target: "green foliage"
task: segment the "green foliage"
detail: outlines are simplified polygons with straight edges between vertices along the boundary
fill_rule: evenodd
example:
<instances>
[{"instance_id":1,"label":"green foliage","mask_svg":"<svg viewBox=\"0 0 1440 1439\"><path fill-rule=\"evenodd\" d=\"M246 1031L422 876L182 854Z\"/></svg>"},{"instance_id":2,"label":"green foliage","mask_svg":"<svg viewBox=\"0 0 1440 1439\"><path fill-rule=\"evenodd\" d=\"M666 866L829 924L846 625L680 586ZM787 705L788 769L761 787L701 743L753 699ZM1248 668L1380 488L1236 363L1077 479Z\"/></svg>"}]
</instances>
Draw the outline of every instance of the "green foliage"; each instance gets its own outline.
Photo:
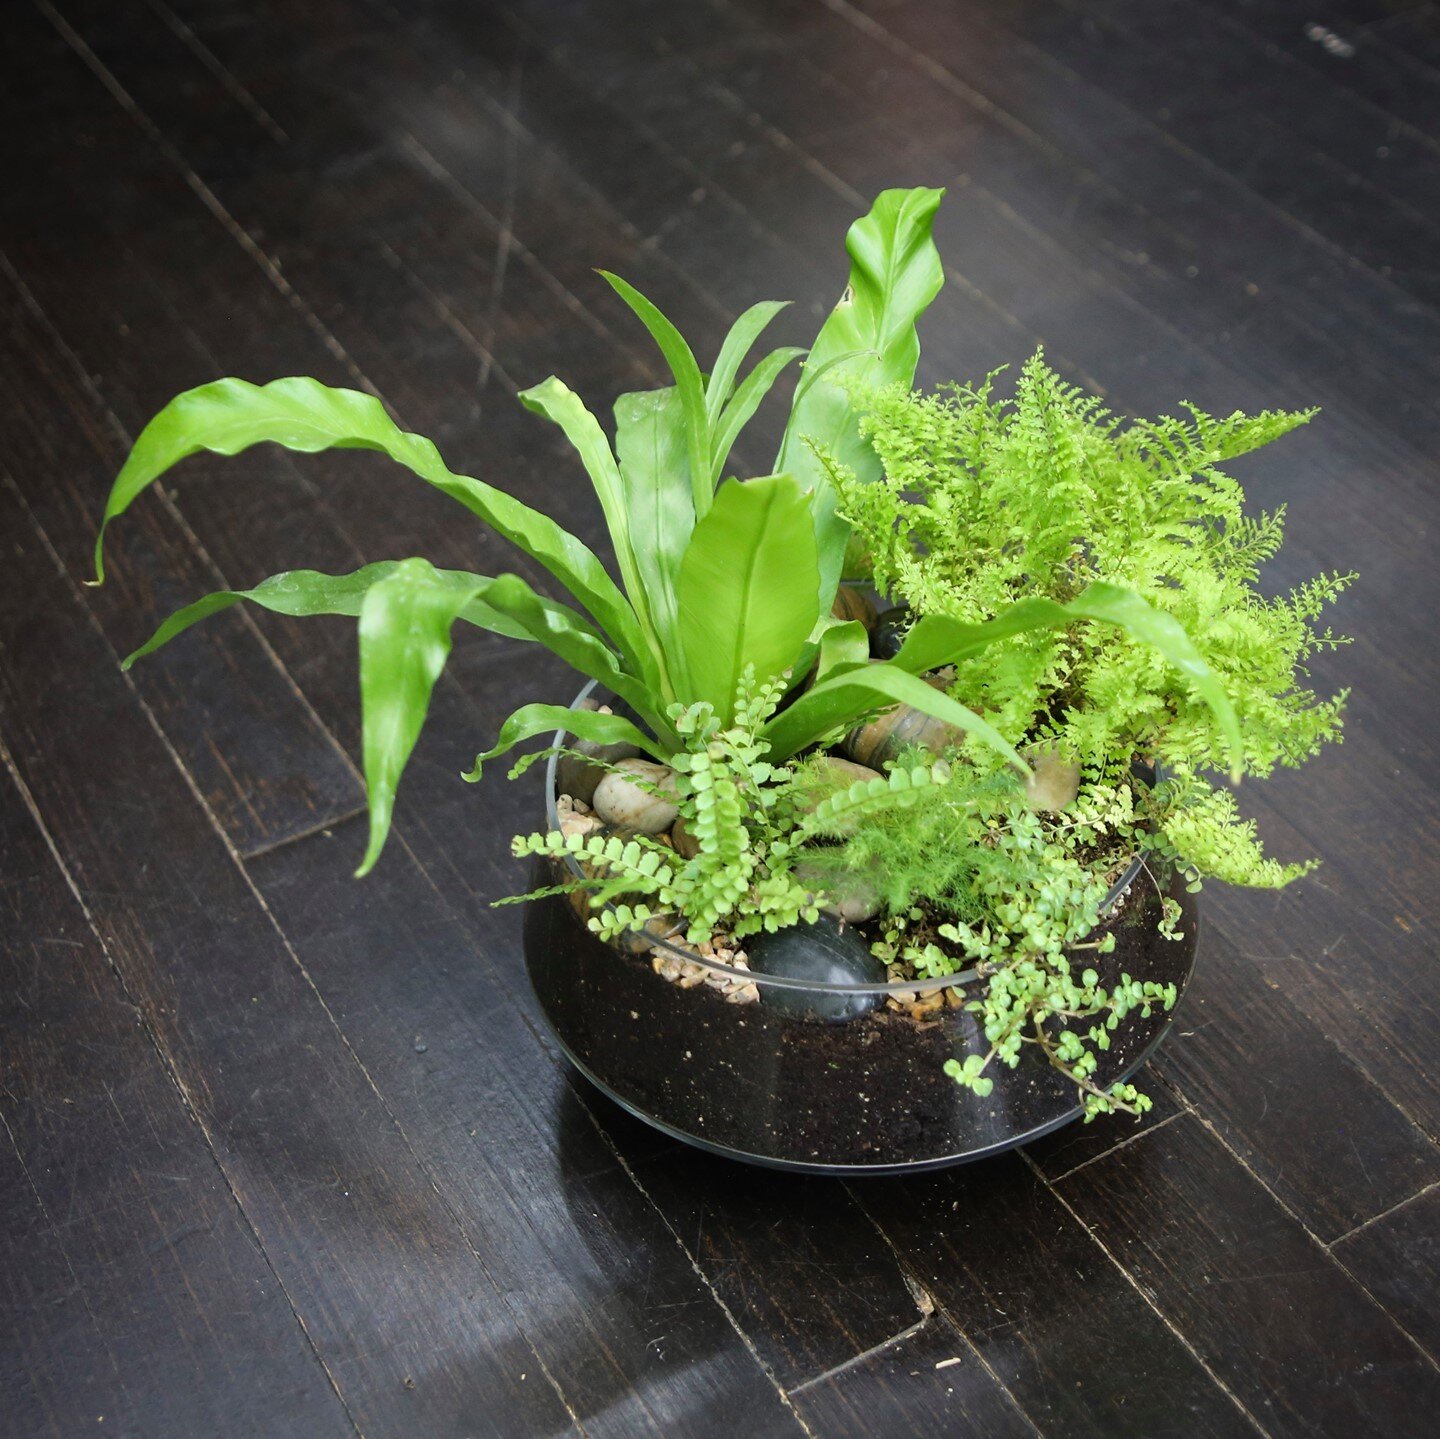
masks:
<instances>
[{"instance_id":1,"label":"green foliage","mask_svg":"<svg viewBox=\"0 0 1440 1439\"><path fill-rule=\"evenodd\" d=\"M846 825L839 844L807 851L807 866L822 875L862 872L872 877L887 921L879 956L935 976L952 973L980 961L997 962L1016 952L1056 957L1093 930L1110 884L1132 852L1143 822L1130 785L1092 786L1064 814L1041 814L1028 809L1018 778L1006 770L984 772L961 760L942 768L943 780L918 790L910 803L859 817ZM917 943L912 936L933 930L951 943L944 950L931 939Z\"/></svg>"},{"instance_id":2,"label":"green foliage","mask_svg":"<svg viewBox=\"0 0 1440 1439\"><path fill-rule=\"evenodd\" d=\"M264 442L303 452L355 447L381 452L451 498L544 569L570 602L543 597L520 577L438 570L421 558L383 561L342 576L299 570L203 597L168 619L126 665L241 599L287 615L343 615L358 620L364 760L372 820L362 873L375 863L457 621L543 646L612 692L634 717L530 703L517 708L473 767L556 727L597 743L631 743L673 766L680 812L699 850L688 860L650 836L530 834L514 849L577 867L555 887L588 895L591 927L607 939L678 917L693 942L776 929L810 916L857 871L873 878L882 903L879 953L903 975L942 979L974 965L987 982L972 1002L991 1047L950 1067L960 1084L987 1094L991 1068L1036 1044L1081 1087L1087 1115L1149 1105L1130 1085L1102 1091L1092 1079L1114 1028L1131 1012L1174 1003L1174 991L1071 967L1077 951L1110 949L1101 910L1112 880L1141 847L1156 874L1279 887L1310 868L1266 859L1252 826L1206 773L1265 775L1339 736L1344 695L1321 699L1302 683L1314 652L1341 642L1318 621L1350 577L1325 574L1278 598L1260 591L1260 569L1282 541L1283 512L1250 516L1225 464L1306 422L1308 413L1122 422L1032 358L1008 400L993 385L908 394L919 352L915 326L944 279L931 232L940 190L887 190L847 234L850 281L802 365L774 475L724 479L734 442L801 349L778 347L741 372L783 303L763 300L735 320L707 375L683 335L644 294L601 271L659 348L674 383L617 399L613 442L580 397L554 376L522 393L521 403L558 426L577 452L603 512L620 582L576 536L493 485L449 470L432 442L400 429L375 397L295 377L260 386L224 379L177 396L143 431L111 489L95 550L100 583L105 529L159 476L200 450L230 455ZM941 764L915 753L877 778L838 789L804 753L899 703L952 725L965 739ZM864 564L880 591L909 604L917 617L893 661L871 661L863 627L829 614L841 568ZM1048 800L1023 785L1029 753L1060 767L1066 783ZM1135 756L1162 762L1164 778L1151 790L1130 779Z\"/></svg>"},{"instance_id":3,"label":"green foliage","mask_svg":"<svg viewBox=\"0 0 1440 1439\"><path fill-rule=\"evenodd\" d=\"M1145 836L1145 804L1130 782L1089 785L1063 813L1037 813L1028 807L1018 778L1006 771L983 771L959 759L942 779L915 792L910 803L863 814L846 831L841 844L806 850L807 872L826 877L861 872L874 884L882 904L882 935L874 949L898 976L944 977L977 967L985 987L967 1006L979 1016L990 1050L947 1066L947 1072L982 1097L990 1092L989 1067L997 1061L1014 1067L1027 1044L1038 1045L1081 1088L1088 1118L1113 1108L1143 1113L1144 1096L1100 1092L1090 1081L1099 1055L1109 1048L1111 1032L1133 1008L1175 1003L1174 990L1136 984L1125 975L1109 990L1089 968L1077 977L1071 965L1079 952L1111 953L1115 936L1104 925L1103 905L1113 884ZM1168 922L1161 931L1176 938Z\"/></svg>"},{"instance_id":4,"label":"green foliage","mask_svg":"<svg viewBox=\"0 0 1440 1439\"><path fill-rule=\"evenodd\" d=\"M1015 637L973 656L955 653L954 698L986 715L1009 740L1054 747L1106 782L1115 783L1136 753L1159 760L1183 781L1151 815L1175 852L1198 847L1197 867L1238 882L1274 886L1304 871L1264 862L1251 832L1197 773L1214 767L1263 777L1278 764L1296 765L1339 734L1344 695L1321 699L1304 685L1305 663L1317 650L1341 643L1317 618L1352 577L1328 574L1273 599L1260 592L1259 571L1283 538L1283 512L1246 516L1242 488L1220 466L1303 425L1310 413L1212 417L1192 409L1187 417L1124 423L1054 375L1037 355L1023 369L1012 399L996 399L992 382L926 396L893 390L873 397L864 430L886 466L882 483L866 485L836 468L842 508L872 557L877 586L907 601L919 616L898 662L937 663L925 637L936 622L994 628L1022 605L1069 604L1103 584L1132 596L1189 646L1188 654L1131 624L1071 623ZM1197 659L1228 698L1243 738L1195 677Z\"/></svg>"},{"instance_id":5,"label":"green foliage","mask_svg":"<svg viewBox=\"0 0 1440 1439\"><path fill-rule=\"evenodd\" d=\"M809 505L798 481L785 474L722 486L712 508L697 524L681 565L677 588L679 637L691 686L689 702L708 702L722 724L727 722L741 676L747 671L770 679L788 672L817 623L816 602L818 575Z\"/></svg>"},{"instance_id":6,"label":"green foliage","mask_svg":"<svg viewBox=\"0 0 1440 1439\"><path fill-rule=\"evenodd\" d=\"M1319 862L1313 860L1283 865L1263 854L1254 822L1241 817L1234 796L1228 791L1214 788L1192 772L1177 768L1156 789L1147 804L1153 821L1146 841L1157 859L1184 872L1195 890L1204 878L1257 888L1278 889L1314 870Z\"/></svg>"},{"instance_id":7,"label":"green foliage","mask_svg":"<svg viewBox=\"0 0 1440 1439\"><path fill-rule=\"evenodd\" d=\"M573 856L583 862L583 874L566 887L587 891L590 898L590 927L603 938L613 938L660 915L682 916L692 942L708 941L719 926L738 937L763 928L776 929L816 913L811 895L788 875L795 825L789 770L769 763L761 732L784 692L783 679L757 684L752 671L743 672L730 705L734 718L722 723L709 703L674 708L672 719L685 747L671 759L680 814L699 851L686 861L657 839L641 835L622 845L615 837L565 838L554 831L516 838L515 855Z\"/></svg>"},{"instance_id":8,"label":"green foliage","mask_svg":"<svg viewBox=\"0 0 1440 1439\"><path fill-rule=\"evenodd\" d=\"M758 682L748 669L739 679L730 722L722 722L707 703L675 709L672 717L686 748L669 761L676 772L675 794L681 817L699 852L686 861L658 839L637 835L631 842L662 861L659 867L641 871L629 846L583 844L554 832L532 834L515 840L516 855L572 856L584 863L583 876L560 887L585 890L590 896L590 928L608 939L665 914L683 918L691 942L708 941L719 930L739 940L762 929L774 931L815 915L827 896L810 875L802 885L791 869L804 846L850 824L907 807L942 782L943 768L921 764L893 768L887 775L818 793L813 766L796 768L771 762L763 731L785 691L783 681Z\"/></svg>"},{"instance_id":9,"label":"green foliage","mask_svg":"<svg viewBox=\"0 0 1440 1439\"><path fill-rule=\"evenodd\" d=\"M820 333L817 358L798 386L783 449L801 472L719 485L731 446L786 367L805 352L788 346L763 357L742 380L739 370L782 303L763 301L738 317L707 380L685 339L651 301L618 277L601 272L657 342L674 379L673 388L620 397L614 446L582 400L554 376L522 393L522 403L559 426L578 452L603 511L624 589L589 548L542 514L485 482L449 471L432 442L399 429L375 397L294 377L259 386L230 378L179 395L146 426L112 487L96 547L97 584L103 577L103 532L151 483L188 456L204 450L230 455L265 441L306 453L337 447L378 450L451 497L541 565L574 599L577 609L543 598L515 575L488 577L436 571L421 559L401 561L404 583L373 567L342 578L299 572L205 597L168 621L136 655L148 653L202 618L245 598L291 614L350 614L365 618L386 638L384 665L372 657L361 697L373 828L364 868L372 864L388 830L395 786L419 732L455 618L542 644L628 703L666 756L684 749L671 714L705 702L725 726L737 679L750 666L765 685L807 668L829 617L825 575L846 541L828 489L809 475L811 431L859 464L868 452L858 432L858 414L830 381L842 372L871 381L910 378L915 361L914 321L939 286L930 226L938 191L888 191L850 232L851 286ZM491 756L535 732L537 707L527 705L506 723ZM797 747L816 739L791 723L786 734ZM786 755L769 734L763 742L776 760ZM851 687L858 705L871 705L875 695Z\"/></svg>"},{"instance_id":10,"label":"green foliage","mask_svg":"<svg viewBox=\"0 0 1440 1439\"><path fill-rule=\"evenodd\" d=\"M862 429L885 467L878 484L829 463L839 502L880 588L918 615L894 663L916 674L953 664L949 693L1026 753L1050 752L1077 766L1080 792L1059 814L1030 809L1012 771L973 745L955 759L951 780L908 809L865 820L815 863L866 872L879 885L886 921L878 951L902 973L940 977L977 965L986 985L975 1001L991 1049L955 1062L951 1073L978 1094L988 1093L991 1063L1016 1063L1024 1043L1036 1044L1081 1087L1087 1118L1114 1108L1142 1112L1149 1102L1129 1085L1104 1093L1090 1079L1110 1034L1131 1010L1173 1003L1174 994L1124 977L1108 992L1093 971L1071 973L1076 950L1110 948L1100 909L1113 881L1136 849L1146 851L1148 872L1277 888L1312 868L1268 860L1231 794L1203 777L1209 768L1259 776L1301 761L1339 733L1343 695L1322 700L1302 684L1308 658L1339 640L1316 622L1350 577L1325 575L1277 598L1260 592L1259 571L1283 538L1283 513L1247 516L1242 489L1221 466L1306 422L1309 414L1203 415L1124 423L1056 377L1037 354L1022 370L1012 399L996 398L993 382L921 396L896 388L869 394ZM1152 790L1130 779L1137 754L1163 763L1163 778ZM1174 914L1167 905L1161 931L1173 933Z\"/></svg>"},{"instance_id":11,"label":"green foliage","mask_svg":"<svg viewBox=\"0 0 1440 1439\"><path fill-rule=\"evenodd\" d=\"M795 780L805 818L797 830L796 839L801 842L817 838L834 838L852 833L857 825L874 816L902 811L921 801L922 796L943 783L948 771L947 765L917 764L891 766L886 773L869 780L859 780L843 788L832 789L822 780L817 784L813 766L808 774L802 769Z\"/></svg>"},{"instance_id":12,"label":"green foliage","mask_svg":"<svg viewBox=\"0 0 1440 1439\"><path fill-rule=\"evenodd\" d=\"M479 586L456 586L445 581L425 559L410 559L370 587L363 600L359 617L360 679L363 710L367 718L363 739L363 766L368 788L370 829L367 848L357 875L364 875L374 865L387 834L399 777L417 740L434 686L450 652L452 627L460 612L475 598Z\"/></svg>"},{"instance_id":13,"label":"green foliage","mask_svg":"<svg viewBox=\"0 0 1440 1439\"><path fill-rule=\"evenodd\" d=\"M839 580L849 535L835 508L835 495L816 453L823 450L864 482L878 478L881 467L858 427L864 406L856 400L861 388L912 384L920 351L915 325L943 284L943 268L932 239L933 221L944 191L920 188L882 192L868 215L854 222L845 240L852 264L848 284L813 345L805 379L798 389L775 469L793 474L815 491L815 524L821 576L820 613L828 612Z\"/></svg>"},{"instance_id":14,"label":"green foliage","mask_svg":"<svg viewBox=\"0 0 1440 1439\"><path fill-rule=\"evenodd\" d=\"M271 611L292 616L336 615L358 618L366 595L374 584L394 573L401 562L382 560L346 575L334 576L307 570L284 572L271 577L248 591L215 591L170 616L152 636L121 663L126 671L135 663L204 618L247 600ZM516 638L527 638L523 630L480 598L491 583L467 572L434 570L433 579L436 584L449 585L474 595L460 610L458 617L484 628Z\"/></svg>"}]
</instances>

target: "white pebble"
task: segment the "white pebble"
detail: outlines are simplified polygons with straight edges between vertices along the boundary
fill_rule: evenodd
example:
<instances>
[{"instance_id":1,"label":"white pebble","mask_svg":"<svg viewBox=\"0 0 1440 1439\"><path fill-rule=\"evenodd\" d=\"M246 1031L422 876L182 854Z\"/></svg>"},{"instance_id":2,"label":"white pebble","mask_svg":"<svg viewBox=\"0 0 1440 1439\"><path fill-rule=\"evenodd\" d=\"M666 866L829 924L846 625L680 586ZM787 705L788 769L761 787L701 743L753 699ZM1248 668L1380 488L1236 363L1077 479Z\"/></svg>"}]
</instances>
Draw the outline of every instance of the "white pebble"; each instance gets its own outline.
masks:
<instances>
[{"instance_id":1,"label":"white pebble","mask_svg":"<svg viewBox=\"0 0 1440 1439\"><path fill-rule=\"evenodd\" d=\"M609 824L649 834L658 834L669 829L678 816L678 805L666 796L673 795L674 771L667 766L641 759L630 759L623 761L602 779L596 788L592 803L594 811ZM653 793L637 784L632 777L637 777L662 792Z\"/></svg>"}]
</instances>

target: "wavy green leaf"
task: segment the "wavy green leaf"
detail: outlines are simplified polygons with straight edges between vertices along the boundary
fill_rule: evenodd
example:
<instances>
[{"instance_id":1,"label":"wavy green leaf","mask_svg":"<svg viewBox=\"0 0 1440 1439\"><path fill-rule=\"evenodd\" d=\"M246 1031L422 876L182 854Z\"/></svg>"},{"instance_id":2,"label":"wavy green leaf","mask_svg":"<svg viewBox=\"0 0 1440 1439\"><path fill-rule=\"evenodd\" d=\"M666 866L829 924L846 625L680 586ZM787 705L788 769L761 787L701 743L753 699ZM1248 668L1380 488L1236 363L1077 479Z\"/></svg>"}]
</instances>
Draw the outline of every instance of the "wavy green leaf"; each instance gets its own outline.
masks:
<instances>
[{"instance_id":1,"label":"wavy green leaf","mask_svg":"<svg viewBox=\"0 0 1440 1439\"><path fill-rule=\"evenodd\" d=\"M172 400L143 430L112 487L95 547L96 583L103 581L103 545L106 529L150 483L185 458L203 450L231 456L259 443L272 442L301 453L340 447L379 450L467 508L553 574L609 634L640 675L652 668L649 647L633 609L593 552L549 518L489 484L450 472L432 442L398 427L375 397L356 391L329 387L309 378L292 377L257 386L238 379L222 379L186 392Z\"/></svg>"},{"instance_id":2,"label":"wavy green leaf","mask_svg":"<svg viewBox=\"0 0 1440 1439\"><path fill-rule=\"evenodd\" d=\"M358 617L365 595L373 585L393 573L401 561L379 561L344 575L330 575L315 571L301 570L278 573L249 590L225 590L209 593L168 617L145 643L124 659L121 668L127 670L138 660L150 654L198 622L245 600L269 610L295 617L325 615ZM525 628L491 607L478 597L493 581L467 572L436 570L439 580L461 590L475 590L476 594L460 613L460 617L479 627L512 638L528 640L533 638ZM552 601L544 601L581 623L579 615Z\"/></svg>"},{"instance_id":3,"label":"wavy green leaf","mask_svg":"<svg viewBox=\"0 0 1440 1439\"><path fill-rule=\"evenodd\" d=\"M581 459L602 508L629 601L654 649L655 634L631 532L628 496L610 443L595 417L577 394L554 375L539 384L519 393L518 398L526 408L553 422L562 430Z\"/></svg>"},{"instance_id":4,"label":"wavy green leaf","mask_svg":"<svg viewBox=\"0 0 1440 1439\"><path fill-rule=\"evenodd\" d=\"M765 727L764 736L769 741L771 758L778 762L834 732L850 726L861 715L902 702L983 739L1025 773L1029 768L1005 738L988 722L926 682L888 662L858 664L841 669L799 696L789 708L776 715Z\"/></svg>"},{"instance_id":5,"label":"wavy green leaf","mask_svg":"<svg viewBox=\"0 0 1440 1439\"><path fill-rule=\"evenodd\" d=\"M920 351L915 322L934 299L943 283L943 268L932 238L933 220L944 190L919 188L882 191L868 214L852 224L845 243L852 262L848 287L817 336L808 364L819 374L830 360L847 352L857 352L851 360L824 372L824 377L798 390L775 468L793 474L815 491L815 519L822 580L822 607L828 610L840 573L848 527L836 514L833 488L809 444L818 445L865 480L879 475L879 461L858 430L861 413L852 390L912 382Z\"/></svg>"},{"instance_id":6,"label":"wavy green leaf","mask_svg":"<svg viewBox=\"0 0 1440 1439\"><path fill-rule=\"evenodd\" d=\"M506 719L492 748L477 755L472 769L462 777L473 783L481 779L483 763L507 752L516 745L538 734L567 731L582 739L605 745L620 743L633 744L663 762L671 757L655 740L623 716L542 703L532 703L519 708Z\"/></svg>"},{"instance_id":7,"label":"wavy green leaf","mask_svg":"<svg viewBox=\"0 0 1440 1439\"><path fill-rule=\"evenodd\" d=\"M600 274L644 324L669 364L685 412L692 496L696 517L705 515L711 504L709 425L707 416L704 380L692 351L677 329L652 302L627 282L611 272L600 270Z\"/></svg>"},{"instance_id":8,"label":"wavy green leaf","mask_svg":"<svg viewBox=\"0 0 1440 1439\"><path fill-rule=\"evenodd\" d=\"M735 391L734 396L725 407L712 436L711 484L718 484L723 468L738 437L787 365L806 352L802 348L786 347L772 352L760 361Z\"/></svg>"},{"instance_id":9,"label":"wavy green leaf","mask_svg":"<svg viewBox=\"0 0 1440 1439\"><path fill-rule=\"evenodd\" d=\"M725 338L708 381L705 394L707 417L712 432L717 425L721 411L730 397L739 368L755 343L777 314L792 302L786 301L762 301L750 307L738 317Z\"/></svg>"},{"instance_id":10,"label":"wavy green leaf","mask_svg":"<svg viewBox=\"0 0 1440 1439\"><path fill-rule=\"evenodd\" d=\"M684 410L676 388L623 394L615 402L616 447L639 580L644 589L654 631L665 662L668 700L675 700L686 684L684 656L679 640L677 587L680 563L696 522L689 478Z\"/></svg>"},{"instance_id":11,"label":"wavy green leaf","mask_svg":"<svg viewBox=\"0 0 1440 1439\"><path fill-rule=\"evenodd\" d=\"M807 495L791 476L779 475L742 482L733 479L719 487L713 508L697 524L681 565L678 590L681 633L692 686L687 701L709 701L724 723L732 717L737 685L747 665L761 678L780 674L794 663L817 622L818 571Z\"/></svg>"},{"instance_id":12,"label":"wavy green leaf","mask_svg":"<svg viewBox=\"0 0 1440 1439\"><path fill-rule=\"evenodd\" d=\"M865 664L869 657L869 633L859 620L852 620L830 624L820 636L816 683L822 682L841 669Z\"/></svg>"},{"instance_id":13,"label":"wavy green leaf","mask_svg":"<svg viewBox=\"0 0 1440 1439\"><path fill-rule=\"evenodd\" d=\"M1178 620L1150 605L1141 595L1123 587L1099 581L1087 587L1075 600L1062 604L1040 597L1020 601L989 622L969 624L942 616L926 615L915 622L892 663L915 674L963 659L1013 635L1044 628L1065 628L1081 619L1113 624L1156 650L1188 678L1200 699L1211 709L1232 753L1232 778L1238 779L1244 748L1238 717L1227 691Z\"/></svg>"},{"instance_id":14,"label":"wavy green leaf","mask_svg":"<svg viewBox=\"0 0 1440 1439\"><path fill-rule=\"evenodd\" d=\"M530 637L585 675L597 680L632 707L667 743L674 739L673 730L656 703L658 696L647 684L623 669L617 656L594 630L577 621L572 612L557 613L556 607L539 595L521 577L505 574L493 580L482 596L487 604L526 629Z\"/></svg>"},{"instance_id":15,"label":"wavy green leaf","mask_svg":"<svg viewBox=\"0 0 1440 1439\"><path fill-rule=\"evenodd\" d=\"M423 726L432 692L450 652L452 625L472 595L442 578L426 560L407 559L365 593L359 617L359 635L363 765L369 801L369 841L356 877L366 875L377 860L389 833L397 785Z\"/></svg>"}]
</instances>

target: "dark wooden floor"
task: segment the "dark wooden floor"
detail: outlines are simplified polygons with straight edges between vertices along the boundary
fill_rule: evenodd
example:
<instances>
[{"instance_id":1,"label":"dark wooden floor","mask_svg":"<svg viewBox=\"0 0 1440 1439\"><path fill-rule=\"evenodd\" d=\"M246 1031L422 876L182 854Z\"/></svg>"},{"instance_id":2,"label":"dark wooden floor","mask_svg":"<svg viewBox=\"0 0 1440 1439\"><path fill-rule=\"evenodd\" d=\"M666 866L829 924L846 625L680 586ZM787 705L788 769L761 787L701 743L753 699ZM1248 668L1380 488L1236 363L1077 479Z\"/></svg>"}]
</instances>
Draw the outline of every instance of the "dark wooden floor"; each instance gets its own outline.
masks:
<instances>
[{"instance_id":1,"label":"dark wooden floor","mask_svg":"<svg viewBox=\"0 0 1440 1439\"><path fill-rule=\"evenodd\" d=\"M1440 1406L1440 986L1437 982L1436 457L1440 450L1440 12L1409 0L381 0L377 0L37 0L4 12L0 317L0 927L0 1433L11 1436L885 1436L1430 1435ZM1321 875L1276 897L1213 892L1195 994L1153 1077L1158 1105L1143 1129L1103 1123L970 1169L908 1182L806 1183L689 1155L584 1093L544 1041L518 965L516 913L486 903L520 885L505 836L535 822L533 785L466 787L455 777L521 693L563 700L572 681L502 640L463 645L407 783L387 860L363 885L352 626L229 613L124 678L116 662L168 609L225 580L411 553L486 571L513 564L497 542L374 457L193 461L117 531L108 586L81 589L97 509L129 438L171 393L214 376L301 373L373 388L461 468L507 485L593 537L599 522L577 467L513 396L554 369L597 403L655 373L642 338L589 267L602 264L640 283L710 349L728 316L758 297L797 297L797 337L837 291L842 228L882 185L947 184L939 233L950 281L925 330L925 377L975 376L1044 342L1054 363L1129 409L1323 404L1323 419L1244 471L1259 501L1291 504L1292 538L1276 582L1330 567L1363 571L1339 618L1359 643L1315 665L1320 684L1355 686L1346 745L1245 799L1281 855L1323 854Z\"/></svg>"}]
</instances>

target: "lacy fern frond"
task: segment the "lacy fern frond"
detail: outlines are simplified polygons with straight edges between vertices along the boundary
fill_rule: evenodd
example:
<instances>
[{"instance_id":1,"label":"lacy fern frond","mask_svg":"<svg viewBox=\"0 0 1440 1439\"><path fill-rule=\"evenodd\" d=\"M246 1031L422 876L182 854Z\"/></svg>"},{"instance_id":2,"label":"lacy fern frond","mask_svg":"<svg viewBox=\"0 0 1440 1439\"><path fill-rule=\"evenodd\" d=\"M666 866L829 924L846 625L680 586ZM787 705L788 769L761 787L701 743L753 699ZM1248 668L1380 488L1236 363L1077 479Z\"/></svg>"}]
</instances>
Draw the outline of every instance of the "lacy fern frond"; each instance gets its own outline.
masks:
<instances>
[{"instance_id":1,"label":"lacy fern frond","mask_svg":"<svg viewBox=\"0 0 1440 1439\"><path fill-rule=\"evenodd\" d=\"M1064 603L1096 580L1123 585L1180 622L1222 681L1237 710L1244 736L1244 773L1257 776L1298 764L1340 734L1345 694L1322 697L1305 685L1307 659L1343 641L1318 621L1354 576L1323 574L1278 597L1263 594L1256 581L1284 538L1284 511L1247 515L1242 487L1220 467L1306 424L1313 411L1212 417L1189 405L1183 415L1125 422L1054 375L1038 353L1022 368L1012 398L997 398L993 375L982 387L945 387L931 395L888 390L867 398L866 434L885 464L881 482L861 485L839 465L829 467L844 512L872 557L877 585L916 611L982 623L1023 597L1043 596ZM1119 779L1133 754L1145 755L1192 776L1186 801L1200 807L1188 822L1173 805L1158 822L1178 851L1182 842L1203 845L1211 873L1264 886L1303 869L1270 865L1223 799L1196 775L1224 767L1229 756L1214 717L1166 660L1110 626L1084 622L1040 638L1021 635L957 665L951 695L992 719L1010 740L1058 747L1104 783ZM1218 837L1234 829L1227 849Z\"/></svg>"}]
</instances>

